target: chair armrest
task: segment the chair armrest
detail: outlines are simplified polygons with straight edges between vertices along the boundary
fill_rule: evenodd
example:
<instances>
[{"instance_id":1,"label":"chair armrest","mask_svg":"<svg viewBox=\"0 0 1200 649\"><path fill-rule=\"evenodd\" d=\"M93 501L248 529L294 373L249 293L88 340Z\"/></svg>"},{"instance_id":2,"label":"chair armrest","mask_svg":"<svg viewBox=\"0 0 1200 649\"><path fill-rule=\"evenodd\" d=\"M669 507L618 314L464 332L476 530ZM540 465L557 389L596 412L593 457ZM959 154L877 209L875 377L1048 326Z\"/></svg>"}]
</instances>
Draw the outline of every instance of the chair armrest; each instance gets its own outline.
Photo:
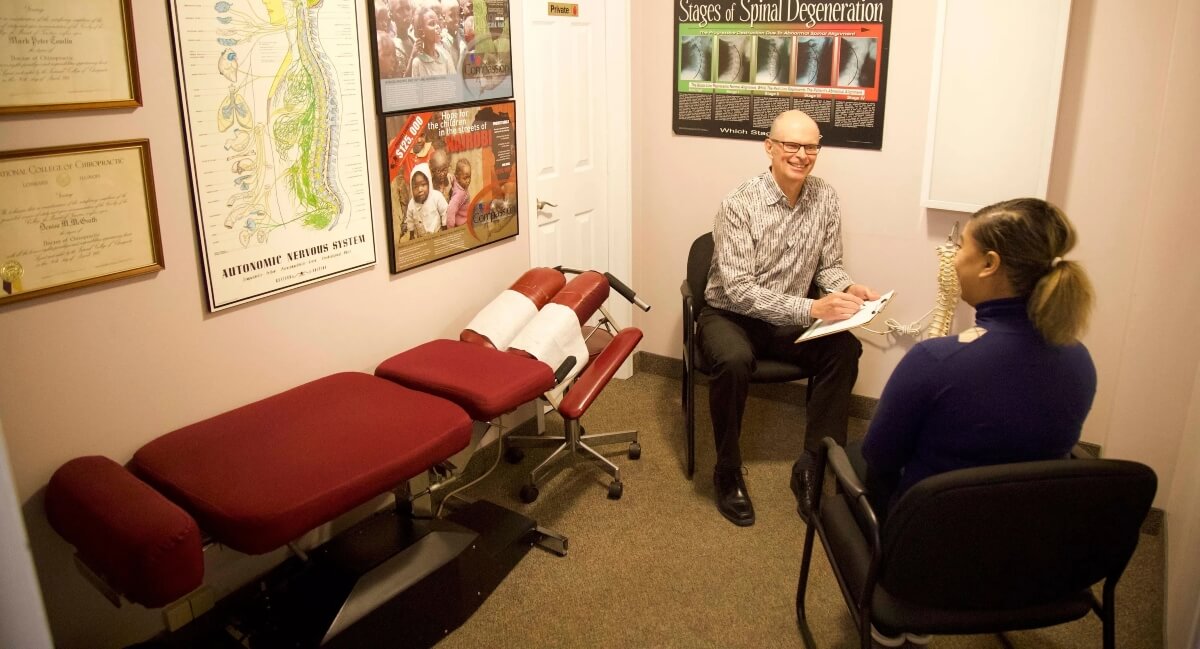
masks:
<instances>
[{"instance_id":1,"label":"chair armrest","mask_svg":"<svg viewBox=\"0 0 1200 649\"><path fill-rule=\"evenodd\" d=\"M870 542L875 563L877 564L880 557L880 532L878 518L871 505L866 488L851 464L844 448L831 438L825 437L823 441L821 463L826 463L832 469L840 487L848 496L851 503L856 510L855 514L866 538ZM818 490L818 503L820 499L820 490Z\"/></svg>"},{"instance_id":2,"label":"chair armrest","mask_svg":"<svg viewBox=\"0 0 1200 649\"><path fill-rule=\"evenodd\" d=\"M866 489L850 462L844 448L831 438L827 437L822 440L823 444L819 456L819 466L828 465L833 471L839 485L848 497L861 531L870 548L871 557L866 572L864 586L857 596L856 606L862 611L868 606L878 580L880 566L882 562L882 546L878 519L871 506ZM821 489L817 490L817 501L820 501Z\"/></svg>"},{"instance_id":3,"label":"chair armrest","mask_svg":"<svg viewBox=\"0 0 1200 649\"><path fill-rule=\"evenodd\" d=\"M824 442L826 449L827 462L842 489L846 491L852 498L856 499L866 494L866 488L862 483L852 466L843 448L830 438L825 438Z\"/></svg>"},{"instance_id":4,"label":"chair armrest","mask_svg":"<svg viewBox=\"0 0 1200 649\"><path fill-rule=\"evenodd\" d=\"M619 332L579 376L559 405L557 410L566 419L579 419L607 384L620 366L631 353L643 336L642 330L633 327L629 327Z\"/></svg>"},{"instance_id":5,"label":"chair armrest","mask_svg":"<svg viewBox=\"0 0 1200 649\"><path fill-rule=\"evenodd\" d=\"M681 284L680 290L682 297L684 360L685 366L692 362L693 352L693 337L696 324L695 299L688 282L685 279Z\"/></svg>"},{"instance_id":6,"label":"chair armrest","mask_svg":"<svg viewBox=\"0 0 1200 649\"><path fill-rule=\"evenodd\" d=\"M1097 455L1087 448L1078 443L1076 443L1072 448L1070 452L1070 459L1099 459Z\"/></svg>"}]
</instances>

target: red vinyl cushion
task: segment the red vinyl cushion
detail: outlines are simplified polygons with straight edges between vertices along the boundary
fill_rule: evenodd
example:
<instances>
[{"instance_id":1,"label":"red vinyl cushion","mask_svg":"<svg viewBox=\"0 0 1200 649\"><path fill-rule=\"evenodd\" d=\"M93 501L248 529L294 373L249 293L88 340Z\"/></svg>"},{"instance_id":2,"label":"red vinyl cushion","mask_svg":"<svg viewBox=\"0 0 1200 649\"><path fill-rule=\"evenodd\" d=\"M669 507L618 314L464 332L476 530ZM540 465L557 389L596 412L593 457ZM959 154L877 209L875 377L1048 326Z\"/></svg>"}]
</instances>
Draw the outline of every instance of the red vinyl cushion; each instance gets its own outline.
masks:
<instances>
[{"instance_id":1,"label":"red vinyl cushion","mask_svg":"<svg viewBox=\"0 0 1200 649\"><path fill-rule=\"evenodd\" d=\"M434 340L391 357L379 365L375 371L375 375L417 390L437 395L460 405L477 421L489 421L535 398L554 387L554 375L550 367L540 361L460 341Z\"/></svg>"},{"instance_id":2,"label":"red vinyl cushion","mask_svg":"<svg viewBox=\"0 0 1200 649\"><path fill-rule=\"evenodd\" d=\"M528 270L508 288L528 297L538 311L555 296L567 282L563 273L552 268L536 267Z\"/></svg>"},{"instance_id":3,"label":"red vinyl cushion","mask_svg":"<svg viewBox=\"0 0 1200 649\"><path fill-rule=\"evenodd\" d=\"M193 518L111 459L89 455L69 461L56 471L46 488L45 503L47 518L54 529L76 548L82 560L129 600L150 607L164 606L200 586L204 570L203 553L199 529Z\"/></svg>"},{"instance_id":4,"label":"red vinyl cushion","mask_svg":"<svg viewBox=\"0 0 1200 649\"><path fill-rule=\"evenodd\" d=\"M133 472L193 515L204 530L216 540L236 550L253 554L271 551L413 477L464 448L470 441L471 422L464 410L438 397L413 391L366 374L346 372L325 377L162 436L139 449L129 466Z\"/></svg>"},{"instance_id":5,"label":"red vinyl cushion","mask_svg":"<svg viewBox=\"0 0 1200 649\"><path fill-rule=\"evenodd\" d=\"M573 420L581 417L643 337L643 331L634 327L629 327L620 331L578 377L558 407L559 413L566 419Z\"/></svg>"},{"instance_id":6,"label":"red vinyl cushion","mask_svg":"<svg viewBox=\"0 0 1200 649\"><path fill-rule=\"evenodd\" d=\"M595 271L588 270L578 275L566 284L554 297L551 302L572 308L577 315L582 326L600 307L609 295L610 286L605 276Z\"/></svg>"}]
</instances>

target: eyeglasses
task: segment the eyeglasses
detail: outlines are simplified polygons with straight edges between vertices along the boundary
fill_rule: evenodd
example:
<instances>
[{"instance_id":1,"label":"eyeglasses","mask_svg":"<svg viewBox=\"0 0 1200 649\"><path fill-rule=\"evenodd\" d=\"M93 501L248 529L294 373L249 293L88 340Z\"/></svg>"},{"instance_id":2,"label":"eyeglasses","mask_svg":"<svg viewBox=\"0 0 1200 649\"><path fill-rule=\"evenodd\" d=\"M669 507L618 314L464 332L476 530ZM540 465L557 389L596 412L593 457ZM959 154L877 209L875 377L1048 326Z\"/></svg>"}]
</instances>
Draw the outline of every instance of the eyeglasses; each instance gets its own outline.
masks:
<instances>
[{"instance_id":1,"label":"eyeglasses","mask_svg":"<svg viewBox=\"0 0 1200 649\"><path fill-rule=\"evenodd\" d=\"M800 143L783 141L772 138L767 138L771 141L780 146L785 153L790 154L798 153L802 148L808 155L814 155L820 152L822 145L818 144Z\"/></svg>"}]
</instances>

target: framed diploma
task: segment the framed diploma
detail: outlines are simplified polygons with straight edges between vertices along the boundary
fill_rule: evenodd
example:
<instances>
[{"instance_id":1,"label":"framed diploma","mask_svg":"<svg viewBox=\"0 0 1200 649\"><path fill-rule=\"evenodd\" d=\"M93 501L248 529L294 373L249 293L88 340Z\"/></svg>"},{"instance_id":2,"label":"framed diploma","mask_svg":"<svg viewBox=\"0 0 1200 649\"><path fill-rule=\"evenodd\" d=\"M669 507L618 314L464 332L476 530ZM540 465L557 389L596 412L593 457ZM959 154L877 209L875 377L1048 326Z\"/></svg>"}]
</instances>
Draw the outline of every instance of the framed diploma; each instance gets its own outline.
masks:
<instances>
[{"instance_id":1,"label":"framed diploma","mask_svg":"<svg viewBox=\"0 0 1200 649\"><path fill-rule=\"evenodd\" d=\"M70 289L158 271L164 267L148 139L0 152L0 220L0 305Z\"/></svg>"},{"instance_id":2,"label":"framed diploma","mask_svg":"<svg viewBox=\"0 0 1200 649\"><path fill-rule=\"evenodd\" d=\"M78 110L140 106L141 102L130 0L90 0L86 2L63 2L59 0L0 1L0 113Z\"/></svg>"}]
</instances>

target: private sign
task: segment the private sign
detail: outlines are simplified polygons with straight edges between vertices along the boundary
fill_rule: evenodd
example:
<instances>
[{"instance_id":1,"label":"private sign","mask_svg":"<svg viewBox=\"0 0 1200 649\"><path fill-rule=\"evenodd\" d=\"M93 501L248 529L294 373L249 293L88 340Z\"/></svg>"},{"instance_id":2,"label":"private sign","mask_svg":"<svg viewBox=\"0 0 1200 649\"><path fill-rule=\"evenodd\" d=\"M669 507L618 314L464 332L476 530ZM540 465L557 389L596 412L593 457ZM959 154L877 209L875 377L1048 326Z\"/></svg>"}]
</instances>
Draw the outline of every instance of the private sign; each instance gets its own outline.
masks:
<instances>
[{"instance_id":1,"label":"private sign","mask_svg":"<svg viewBox=\"0 0 1200 649\"><path fill-rule=\"evenodd\" d=\"M573 3L552 3L548 3L548 15L555 16L578 17L578 5Z\"/></svg>"}]
</instances>

